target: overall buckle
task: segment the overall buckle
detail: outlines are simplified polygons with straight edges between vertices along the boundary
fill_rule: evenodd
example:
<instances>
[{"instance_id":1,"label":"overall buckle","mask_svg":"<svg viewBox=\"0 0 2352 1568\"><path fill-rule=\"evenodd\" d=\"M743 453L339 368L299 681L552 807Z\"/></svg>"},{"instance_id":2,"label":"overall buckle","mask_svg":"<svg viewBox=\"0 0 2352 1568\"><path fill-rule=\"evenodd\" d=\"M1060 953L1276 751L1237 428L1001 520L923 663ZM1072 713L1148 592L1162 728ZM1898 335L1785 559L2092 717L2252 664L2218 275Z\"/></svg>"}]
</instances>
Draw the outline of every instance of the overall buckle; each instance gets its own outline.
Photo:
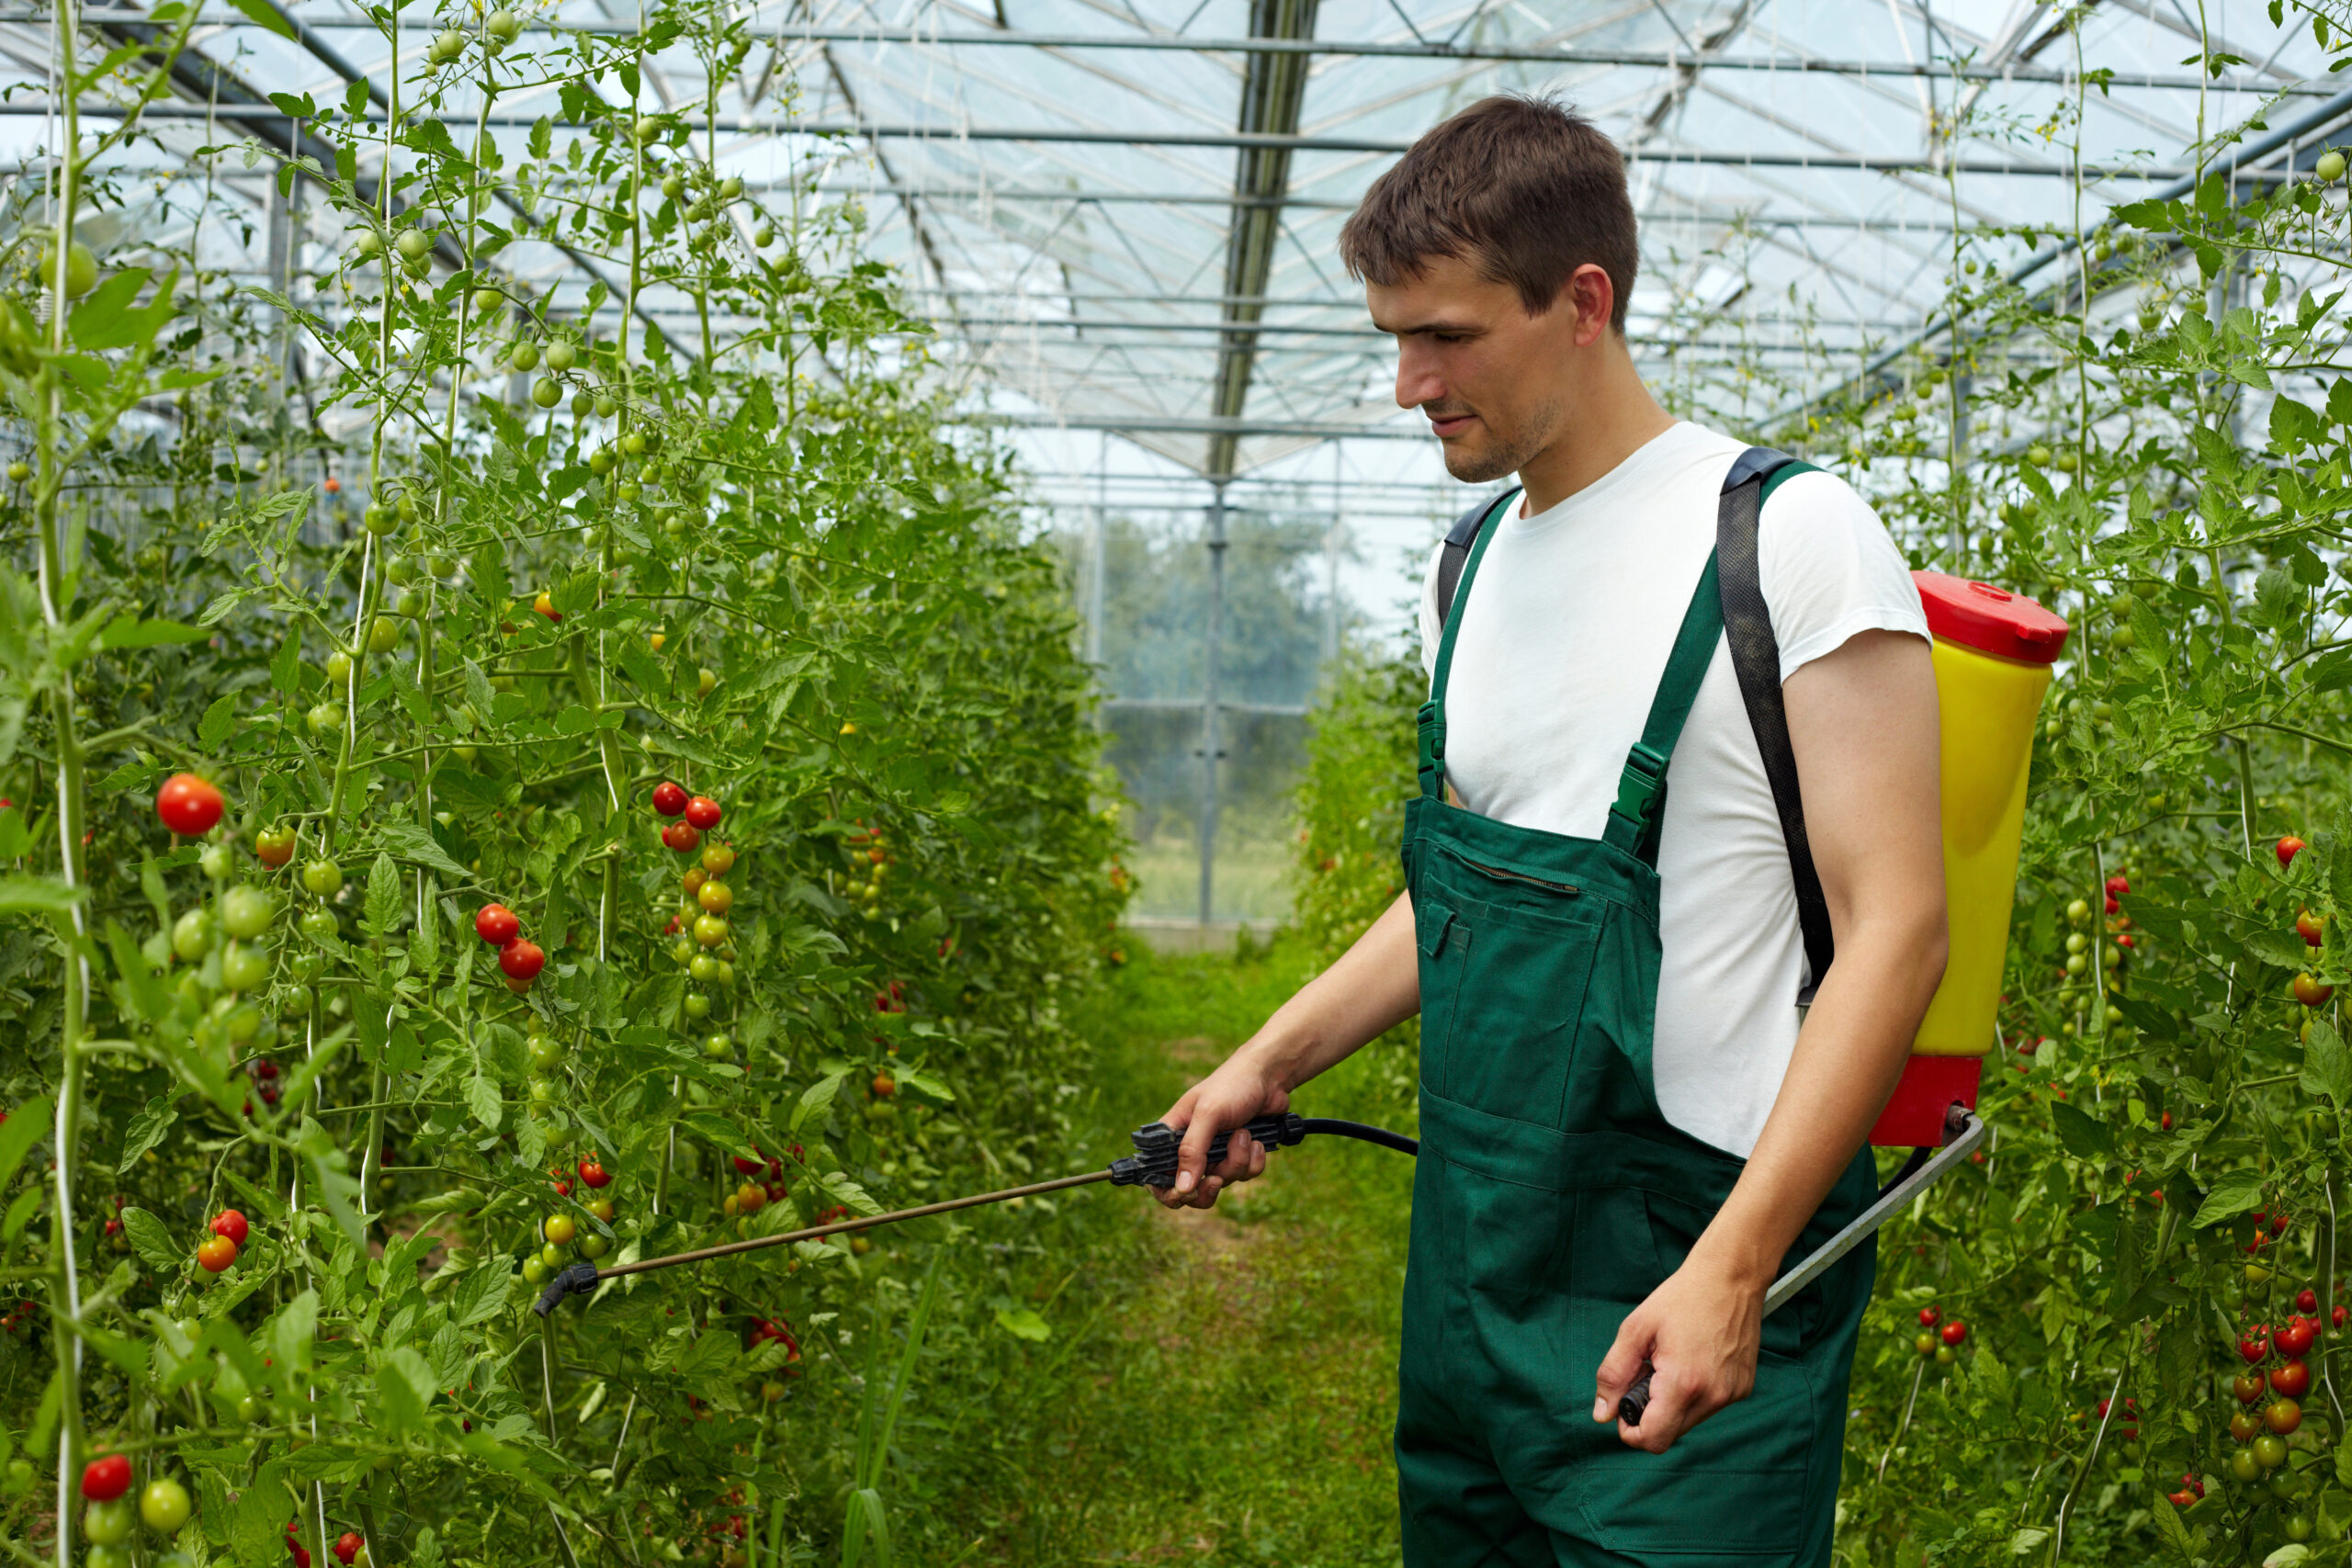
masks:
<instances>
[{"instance_id":1,"label":"overall buckle","mask_svg":"<svg viewBox=\"0 0 2352 1568\"><path fill-rule=\"evenodd\" d=\"M1665 796L1668 756L1645 743L1636 742L1630 750L1623 772L1618 795L1610 814L1632 840L1635 852L1645 855L1655 841Z\"/></svg>"}]
</instances>

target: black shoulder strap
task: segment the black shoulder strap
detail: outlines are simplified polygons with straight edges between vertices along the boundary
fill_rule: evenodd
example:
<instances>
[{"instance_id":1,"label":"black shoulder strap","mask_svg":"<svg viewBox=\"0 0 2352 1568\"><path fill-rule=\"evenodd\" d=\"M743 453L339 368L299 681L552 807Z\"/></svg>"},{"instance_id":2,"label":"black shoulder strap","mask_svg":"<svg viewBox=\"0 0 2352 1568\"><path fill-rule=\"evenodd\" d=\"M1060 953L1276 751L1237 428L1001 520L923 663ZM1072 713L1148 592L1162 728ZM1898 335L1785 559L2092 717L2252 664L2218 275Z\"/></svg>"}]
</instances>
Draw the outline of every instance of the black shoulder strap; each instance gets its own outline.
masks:
<instances>
[{"instance_id":1,"label":"black shoulder strap","mask_svg":"<svg viewBox=\"0 0 2352 1568\"><path fill-rule=\"evenodd\" d=\"M1717 555L1723 619L1728 649L1781 820L1790 862L1809 976L1798 998L1799 1005L1809 1005L1835 954L1826 902L1811 852L1781 689L1779 650L1760 584L1758 537L1762 500L1779 481L1811 468L1779 451L1756 446L1742 453L1724 480L1719 507Z\"/></svg>"},{"instance_id":2,"label":"black shoulder strap","mask_svg":"<svg viewBox=\"0 0 2352 1568\"><path fill-rule=\"evenodd\" d=\"M1450 529L1442 547L1437 589L1438 622L1441 629L1447 621L1465 563L1486 518L1497 509L1493 497L1477 502L1465 511Z\"/></svg>"}]
</instances>

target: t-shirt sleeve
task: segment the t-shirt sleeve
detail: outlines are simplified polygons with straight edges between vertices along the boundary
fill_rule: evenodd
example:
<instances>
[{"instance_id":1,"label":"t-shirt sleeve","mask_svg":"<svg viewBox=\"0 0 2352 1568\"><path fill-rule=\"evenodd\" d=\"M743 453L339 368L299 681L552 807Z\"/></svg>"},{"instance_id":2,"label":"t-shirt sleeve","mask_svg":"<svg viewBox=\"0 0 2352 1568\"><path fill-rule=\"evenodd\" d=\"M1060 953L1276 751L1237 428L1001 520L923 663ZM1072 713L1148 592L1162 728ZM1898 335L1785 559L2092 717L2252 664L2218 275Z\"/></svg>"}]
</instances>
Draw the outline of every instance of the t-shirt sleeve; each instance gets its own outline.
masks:
<instances>
[{"instance_id":1,"label":"t-shirt sleeve","mask_svg":"<svg viewBox=\"0 0 2352 1568\"><path fill-rule=\"evenodd\" d=\"M1421 640L1421 660L1425 673L1433 678L1440 640L1436 606L1439 573L1444 546L1442 539L1431 551L1424 577L1419 608L1419 620Z\"/></svg>"},{"instance_id":2,"label":"t-shirt sleeve","mask_svg":"<svg viewBox=\"0 0 2352 1568\"><path fill-rule=\"evenodd\" d=\"M1759 581L1780 651L1781 678L1833 651L1861 632L1883 629L1929 637L1918 594L1904 558L1871 507L1845 480L1827 473L1807 472L1791 477L1775 489L1758 521Z\"/></svg>"}]
</instances>

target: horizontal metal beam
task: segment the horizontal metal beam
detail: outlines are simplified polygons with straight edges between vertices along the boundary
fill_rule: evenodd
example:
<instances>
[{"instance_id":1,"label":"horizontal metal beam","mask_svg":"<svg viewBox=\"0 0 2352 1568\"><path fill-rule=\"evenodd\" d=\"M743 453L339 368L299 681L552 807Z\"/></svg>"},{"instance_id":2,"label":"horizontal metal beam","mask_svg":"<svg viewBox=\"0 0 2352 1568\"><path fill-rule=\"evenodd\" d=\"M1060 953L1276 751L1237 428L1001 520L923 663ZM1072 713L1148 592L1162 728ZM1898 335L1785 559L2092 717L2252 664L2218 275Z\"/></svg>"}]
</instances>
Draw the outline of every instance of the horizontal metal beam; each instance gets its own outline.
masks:
<instances>
[{"instance_id":1,"label":"horizontal metal beam","mask_svg":"<svg viewBox=\"0 0 2352 1568\"><path fill-rule=\"evenodd\" d=\"M1197 713L1205 705L1202 698L1138 698L1112 696L1103 699L1101 705L1107 709L1123 709ZM1215 705L1221 711L1252 716L1301 716L1309 711L1306 705L1240 702L1219 699Z\"/></svg>"},{"instance_id":2,"label":"horizontal metal beam","mask_svg":"<svg viewBox=\"0 0 2352 1568\"><path fill-rule=\"evenodd\" d=\"M1060 429L1136 434L1231 435L1241 438L1275 437L1312 439L1431 440L1425 421L1411 427L1397 425L1353 425L1341 423L1293 422L1175 416L976 412L952 416L948 422L968 425L1024 429Z\"/></svg>"},{"instance_id":3,"label":"horizontal metal beam","mask_svg":"<svg viewBox=\"0 0 2352 1568\"><path fill-rule=\"evenodd\" d=\"M1860 60L1802 60L1769 54L1697 55L1688 51L1567 47L1540 44L1352 41L1329 39L1203 38L1138 32L1114 34L1000 31L942 33L899 28L781 28L776 36L785 43L1016 48L1229 54L1303 54L1339 58L1392 58L1679 70L1701 64L1707 70L1838 76L1873 76L2071 85L2075 77L2062 69L2027 65L1983 66L1956 62ZM2267 96L2280 92L2321 96L2331 90L2327 84L2254 85L2234 77L2210 79L2190 73L2118 73L2108 85L2165 90L2239 92ZM633 38L642 29L628 21L552 23L537 19L523 23L528 30ZM303 18L311 28L380 31L371 17L356 17ZM83 14L90 22L147 20L144 13L92 8ZM46 11L0 10L0 22L47 22ZM203 19L220 25L251 25L243 16L225 12Z\"/></svg>"},{"instance_id":4,"label":"horizontal metal beam","mask_svg":"<svg viewBox=\"0 0 2352 1568\"><path fill-rule=\"evenodd\" d=\"M1199 132L1101 130L1069 128L967 128L842 121L788 121L774 116L681 114L667 117L686 127L725 131L944 142L999 141L1222 149L1246 148L1399 154L1411 150L1411 140L1224 131ZM2036 178L2072 178L2075 171L2064 164L2039 165L2005 161L1838 153L1681 151L1628 153L1629 164L1775 167L1869 173L1948 173ZM274 106L228 106L165 99L146 106L146 118L248 119L289 118ZM2084 164L2079 173L2088 179L2177 180L2194 172L2176 167ZM483 115L452 109L436 116L451 124L473 122L503 127L532 127L544 116L495 108ZM53 107L45 99L17 98L0 103L0 114L47 116ZM103 117L128 112L119 106L85 102L79 110L84 116Z\"/></svg>"},{"instance_id":5,"label":"horizontal metal beam","mask_svg":"<svg viewBox=\"0 0 2352 1568\"><path fill-rule=\"evenodd\" d=\"M1262 198L1209 191L1183 193L944 186L899 181L865 184L824 184L812 188L820 196L866 196L940 201L1009 202L1235 207L1261 206L1351 212L1360 204L1354 201L1295 197ZM1660 211L1642 216L1645 225L1734 226L1946 234L1954 231L1948 220L1931 218L1907 220L1851 217ZM794 182L747 180L748 190L787 189ZM1962 224L1960 233L1994 232L1989 225Z\"/></svg>"}]
</instances>

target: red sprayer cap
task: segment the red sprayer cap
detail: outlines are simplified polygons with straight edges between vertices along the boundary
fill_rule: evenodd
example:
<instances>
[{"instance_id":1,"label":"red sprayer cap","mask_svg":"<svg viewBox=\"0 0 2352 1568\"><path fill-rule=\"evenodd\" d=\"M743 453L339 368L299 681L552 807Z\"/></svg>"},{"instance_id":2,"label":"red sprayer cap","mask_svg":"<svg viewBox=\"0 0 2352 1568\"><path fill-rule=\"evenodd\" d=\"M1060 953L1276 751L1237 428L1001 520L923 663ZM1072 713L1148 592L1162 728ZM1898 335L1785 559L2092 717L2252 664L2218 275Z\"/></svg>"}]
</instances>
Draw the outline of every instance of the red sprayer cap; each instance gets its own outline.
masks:
<instances>
[{"instance_id":1,"label":"red sprayer cap","mask_svg":"<svg viewBox=\"0 0 2352 1568\"><path fill-rule=\"evenodd\" d=\"M2066 622L2030 598L1985 583L1922 570L1912 572L1932 635L1953 643L2018 662L2047 664L2059 658L2070 631Z\"/></svg>"}]
</instances>

